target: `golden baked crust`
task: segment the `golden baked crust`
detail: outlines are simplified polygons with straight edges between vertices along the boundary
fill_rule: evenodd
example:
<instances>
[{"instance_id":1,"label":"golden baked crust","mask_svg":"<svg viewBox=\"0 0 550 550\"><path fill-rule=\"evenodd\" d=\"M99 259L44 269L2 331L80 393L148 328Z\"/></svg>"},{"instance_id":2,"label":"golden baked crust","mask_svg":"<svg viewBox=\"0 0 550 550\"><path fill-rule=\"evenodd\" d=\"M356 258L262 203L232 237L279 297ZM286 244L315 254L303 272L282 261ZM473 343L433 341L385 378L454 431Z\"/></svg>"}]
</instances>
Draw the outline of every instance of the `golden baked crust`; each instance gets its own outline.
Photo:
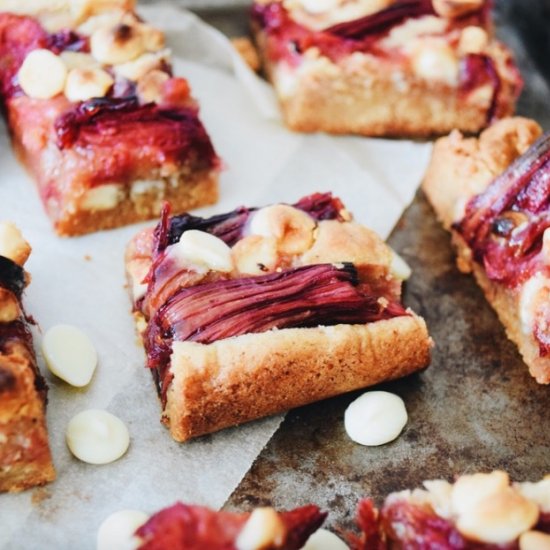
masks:
<instances>
[{"instance_id":1,"label":"golden baked crust","mask_svg":"<svg viewBox=\"0 0 550 550\"><path fill-rule=\"evenodd\" d=\"M539 137L543 131L537 123L525 118L516 117L502 120L486 130L477 138L466 138L456 131L436 142L430 164L423 183L423 189L445 228L451 230L451 225L463 217L466 204L471 197L480 193ZM532 375L539 383L550 384L550 358L540 356L539 347L532 334L523 331L520 316L520 305L522 287L511 289L488 279L482 266L472 261L472 252L456 231L452 231L453 242L457 250L457 266L464 272L472 271L487 299L497 313L506 330L507 335L517 346Z\"/></svg>"},{"instance_id":2,"label":"golden baked crust","mask_svg":"<svg viewBox=\"0 0 550 550\"><path fill-rule=\"evenodd\" d=\"M352 133L370 136L423 137L446 134L456 127L467 133L476 133L487 126L493 117L502 118L513 114L520 86L520 80L513 65L510 51L481 28L486 44L481 49L473 48L476 55L482 53L491 59L498 79L498 98L494 96L490 85L474 85L472 89L463 89L456 77L445 77L445 66L441 77L431 76L432 62L436 65L439 61L418 62L419 70L415 68L414 56L421 51L435 51L442 44L444 65L448 56L455 57L454 64L462 63L468 54L460 44L460 30L446 30L444 18L429 16L423 18L427 26L426 34L417 35L408 31L406 22L394 33L400 40L382 39L376 46L383 54L358 51L332 59L313 46L300 54L299 61L288 62L270 55L270 35L254 24L255 35L265 70L277 93L285 122L291 129L302 132L323 131L336 134ZM436 33L429 30L437 26Z\"/></svg>"},{"instance_id":3,"label":"golden baked crust","mask_svg":"<svg viewBox=\"0 0 550 550\"><path fill-rule=\"evenodd\" d=\"M284 328L223 338L207 344L188 341L175 341L170 344L171 355L157 373L164 404L163 419L175 440L182 441L349 391L411 374L429 365L431 343L424 320L408 310L406 315L364 324L341 324L308 328ZM400 294L401 283L392 273L393 252L375 233L353 221L345 209L340 209L340 218L317 221L313 230L307 222L302 225L303 235L312 234L312 240L304 239L297 229L305 214L287 205L273 205L253 212L244 224L250 230L269 217L271 223L295 228L293 232L282 232L283 240L273 245L278 259L258 273L285 271L291 267L347 262L355 263L358 279L368 286L374 295L395 300ZM152 230L143 230L129 244L126 254L126 273L135 308L135 318L139 333L145 334L151 310L158 311L158 305L145 304L151 290L146 295L143 281L152 265L155 238ZM252 239L272 243L273 237L256 234L240 236L231 248L236 267L228 277L239 279L245 275L238 270L239 260L246 266L252 264L243 255L256 253L256 248L240 246ZM160 288L168 281L172 288L178 275L172 259L162 269L157 263L154 273L165 273L166 280L159 281ZM279 247L295 247L297 243L308 243L291 255L281 252ZM200 279L189 280L184 263L182 285L202 284Z\"/></svg>"},{"instance_id":4,"label":"golden baked crust","mask_svg":"<svg viewBox=\"0 0 550 550\"><path fill-rule=\"evenodd\" d=\"M15 492L46 483L56 478L49 448L45 415L47 386L38 369L32 345L32 336L27 325L18 296L7 286L0 286L0 294L3 298L0 302L0 492L8 491ZM31 249L14 225L7 223L0 223L0 255L2 262L4 284L8 285L10 278L5 271L15 264L23 265Z\"/></svg>"},{"instance_id":5,"label":"golden baked crust","mask_svg":"<svg viewBox=\"0 0 550 550\"><path fill-rule=\"evenodd\" d=\"M175 439L180 441L357 389L408 375L428 365L430 357L430 341L425 322L415 315L363 325L339 325L327 327L276 330L258 334L249 334L204 345L190 342L174 342L170 371L174 378L169 390L164 419Z\"/></svg>"}]
</instances>

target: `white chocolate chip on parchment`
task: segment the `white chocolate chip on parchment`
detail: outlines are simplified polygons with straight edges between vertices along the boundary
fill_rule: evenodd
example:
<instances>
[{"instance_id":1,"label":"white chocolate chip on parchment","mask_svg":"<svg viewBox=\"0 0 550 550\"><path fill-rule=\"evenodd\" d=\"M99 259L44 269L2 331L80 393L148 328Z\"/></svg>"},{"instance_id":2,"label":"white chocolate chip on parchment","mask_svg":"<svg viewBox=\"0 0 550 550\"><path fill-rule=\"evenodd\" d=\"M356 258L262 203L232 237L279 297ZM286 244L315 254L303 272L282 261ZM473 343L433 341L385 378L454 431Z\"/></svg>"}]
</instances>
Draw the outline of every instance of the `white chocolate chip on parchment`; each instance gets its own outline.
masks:
<instances>
[{"instance_id":1,"label":"white chocolate chip on parchment","mask_svg":"<svg viewBox=\"0 0 550 550\"><path fill-rule=\"evenodd\" d=\"M45 334L42 343L42 350L48 367L51 372L66 382L76 387L83 387L89 384L97 366L97 353L91 341L87 335L75 326L60 324L50 328Z\"/></svg>"},{"instance_id":2,"label":"white chocolate chip on parchment","mask_svg":"<svg viewBox=\"0 0 550 550\"><path fill-rule=\"evenodd\" d=\"M129 446L130 439L127 427L118 417L104 410L96 409L89 409L75 415L68 424L66 432L66 442L72 454L82 461L92 464L107 464L115 461L125 454Z\"/></svg>"},{"instance_id":3,"label":"white chocolate chip on parchment","mask_svg":"<svg viewBox=\"0 0 550 550\"><path fill-rule=\"evenodd\" d=\"M345 411L345 428L348 435L353 441L366 446L376 446L388 443L397 438L407 423L408 417L404 402L399 396L385 391L372 391L364 394L351 403Z\"/></svg>"}]
</instances>

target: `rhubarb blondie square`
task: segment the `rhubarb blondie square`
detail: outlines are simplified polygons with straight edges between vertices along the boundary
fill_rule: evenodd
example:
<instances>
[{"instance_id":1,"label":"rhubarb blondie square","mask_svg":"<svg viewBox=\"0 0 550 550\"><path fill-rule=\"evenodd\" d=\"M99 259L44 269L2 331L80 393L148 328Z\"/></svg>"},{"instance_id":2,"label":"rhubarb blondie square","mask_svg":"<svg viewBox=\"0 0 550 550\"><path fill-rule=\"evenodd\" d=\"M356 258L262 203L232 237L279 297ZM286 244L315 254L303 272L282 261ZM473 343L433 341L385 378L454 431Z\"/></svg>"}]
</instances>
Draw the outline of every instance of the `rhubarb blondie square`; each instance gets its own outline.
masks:
<instances>
[{"instance_id":1,"label":"rhubarb blondie square","mask_svg":"<svg viewBox=\"0 0 550 550\"><path fill-rule=\"evenodd\" d=\"M56 477L50 454L45 417L46 399L46 384L38 369L33 348L32 338L21 302L22 293L30 278L23 268L31 249L13 223L0 223L0 492L7 491L15 492L51 481Z\"/></svg>"},{"instance_id":2,"label":"rhubarb blondie square","mask_svg":"<svg viewBox=\"0 0 550 550\"><path fill-rule=\"evenodd\" d=\"M208 218L189 215L170 216L166 209L157 228L142 231L131 242L127 250L126 266L137 323L162 403L163 419L175 439L180 441L418 371L429 364L431 343L424 320L400 303L402 281L410 273L407 265L372 231L354 221L341 202L327 193L305 197L293 205L276 204L260 208L245 208Z\"/></svg>"},{"instance_id":3,"label":"rhubarb blondie square","mask_svg":"<svg viewBox=\"0 0 550 550\"><path fill-rule=\"evenodd\" d=\"M446 229L450 230L457 253L457 264L460 270L473 274L506 330L507 335L517 346L531 374L541 384L550 384L550 133L542 134L542 129L534 120L514 117L500 121L482 132L479 138L467 138L457 131L437 141L423 185L424 191Z\"/></svg>"},{"instance_id":4,"label":"rhubarb blondie square","mask_svg":"<svg viewBox=\"0 0 550 550\"><path fill-rule=\"evenodd\" d=\"M209 137L198 115L198 106L185 79L173 76L169 51L162 32L141 20L132 9L132 2L125 0L90 0L81 2L24 2L13 7L19 13L0 11L0 95L15 151L36 182L43 204L58 234L71 236L119 226L158 216L162 201L169 200L176 212L217 201L219 161Z\"/></svg>"},{"instance_id":5,"label":"rhubarb blondie square","mask_svg":"<svg viewBox=\"0 0 550 550\"><path fill-rule=\"evenodd\" d=\"M456 128L466 132L477 132L493 121L513 113L522 85L522 81L508 48L493 37L489 2L481 0L282 0L256 0L252 12L252 26L266 71L277 93L285 122L291 129L306 132L354 133L370 136L420 137L446 133Z\"/></svg>"}]
</instances>

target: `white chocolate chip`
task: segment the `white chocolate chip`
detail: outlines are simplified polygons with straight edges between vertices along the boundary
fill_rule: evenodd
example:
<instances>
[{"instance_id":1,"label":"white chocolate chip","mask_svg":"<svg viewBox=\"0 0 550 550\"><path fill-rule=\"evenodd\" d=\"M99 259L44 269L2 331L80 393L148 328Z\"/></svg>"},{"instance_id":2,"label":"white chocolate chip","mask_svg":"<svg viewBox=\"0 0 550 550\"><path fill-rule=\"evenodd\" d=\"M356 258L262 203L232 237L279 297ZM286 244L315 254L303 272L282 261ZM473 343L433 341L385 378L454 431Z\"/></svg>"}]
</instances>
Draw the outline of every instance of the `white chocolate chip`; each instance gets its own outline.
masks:
<instances>
[{"instance_id":1,"label":"white chocolate chip","mask_svg":"<svg viewBox=\"0 0 550 550\"><path fill-rule=\"evenodd\" d=\"M504 471L495 471L487 474L483 473L478 473L470 475L463 475L454 483L451 494L452 506L455 513L459 515L472 509L476 506L478 502L490 496L502 491L509 486L509 477Z\"/></svg>"},{"instance_id":2,"label":"white chocolate chip","mask_svg":"<svg viewBox=\"0 0 550 550\"><path fill-rule=\"evenodd\" d=\"M519 539L519 550L550 550L550 534L545 533L537 531L529 531L522 534Z\"/></svg>"},{"instance_id":3,"label":"white chocolate chip","mask_svg":"<svg viewBox=\"0 0 550 550\"><path fill-rule=\"evenodd\" d=\"M60 53L60 57L63 61L69 71L72 69L96 68L99 67L99 64L89 53L75 52L67 50Z\"/></svg>"},{"instance_id":4,"label":"white chocolate chip","mask_svg":"<svg viewBox=\"0 0 550 550\"><path fill-rule=\"evenodd\" d=\"M392 274L396 279L403 280L408 280L413 272L410 267L402 257L394 251L392 249L392 258L391 265L390 269Z\"/></svg>"},{"instance_id":5,"label":"white chocolate chip","mask_svg":"<svg viewBox=\"0 0 550 550\"><path fill-rule=\"evenodd\" d=\"M169 75L163 71L159 70L152 70L143 76L138 80L136 90L139 98L142 103L160 103L163 97L164 84L170 79Z\"/></svg>"},{"instance_id":6,"label":"white chocolate chip","mask_svg":"<svg viewBox=\"0 0 550 550\"><path fill-rule=\"evenodd\" d=\"M239 534L235 543L236 550L261 550L274 547L279 547L283 544L286 534L286 529L282 521L276 511L272 508L258 508L253 511Z\"/></svg>"},{"instance_id":7,"label":"white chocolate chip","mask_svg":"<svg viewBox=\"0 0 550 550\"><path fill-rule=\"evenodd\" d=\"M139 31L142 37L143 43L146 50L152 52L156 52L164 48L165 44L165 37L163 32L159 29L147 24L140 24Z\"/></svg>"},{"instance_id":8,"label":"white chocolate chip","mask_svg":"<svg viewBox=\"0 0 550 550\"><path fill-rule=\"evenodd\" d=\"M19 84L27 96L38 99L48 99L57 95L63 91L67 75L67 69L61 58L50 51L45 49L38 49L30 52L25 59L18 73L18 78Z\"/></svg>"},{"instance_id":9,"label":"white chocolate chip","mask_svg":"<svg viewBox=\"0 0 550 550\"><path fill-rule=\"evenodd\" d=\"M70 71L67 77L65 88L65 96L72 102L85 101L92 98L97 98L104 97L114 82L113 78L105 71L99 68L75 68Z\"/></svg>"},{"instance_id":10,"label":"white chocolate chip","mask_svg":"<svg viewBox=\"0 0 550 550\"><path fill-rule=\"evenodd\" d=\"M127 62L137 58L144 52L144 46L142 36L139 31L137 25L119 24L113 27L104 27L100 28L93 33L90 39L90 47L92 56L100 62L106 64L118 64Z\"/></svg>"},{"instance_id":11,"label":"white chocolate chip","mask_svg":"<svg viewBox=\"0 0 550 550\"><path fill-rule=\"evenodd\" d=\"M533 483L529 482L519 483L515 485L517 490L526 498L536 503L544 513L550 513L550 476L538 482Z\"/></svg>"},{"instance_id":12,"label":"white chocolate chip","mask_svg":"<svg viewBox=\"0 0 550 550\"><path fill-rule=\"evenodd\" d=\"M498 491L474 503L472 507L465 510L458 517L456 521L456 527L464 535L469 538L491 544L506 544L516 540L520 535L533 527L537 522L539 515L539 510L537 506L510 487L506 487L504 490Z\"/></svg>"},{"instance_id":13,"label":"white chocolate chip","mask_svg":"<svg viewBox=\"0 0 550 550\"><path fill-rule=\"evenodd\" d=\"M316 225L312 217L300 210L291 206L282 204L278 204L262 208L254 213L251 217L248 227L249 234L276 238L278 248L282 253L291 254L299 254L304 252L312 246L313 242L313 231Z\"/></svg>"},{"instance_id":14,"label":"white chocolate chip","mask_svg":"<svg viewBox=\"0 0 550 550\"><path fill-rule=\"evenodd\" d=\"M0 222L0 256L3 256L11 260L22 267L30 255L31 249L29 243L25 240L17 227L12 222Z\"/></svg>"},{"instance_id":15,"label":"white chocolate chip","mask_svg":"<svg viewBox=\"0 0 550 550\"><path fill-rule=\"evenodd\" d=\"M50 328L45 334L42 343L42 349L47 365L51 372L71 385L78 387L83 387L89 384L97 366L97 353L89 337L79 329L71 325L61 324Z\"/></svg>"},{"instance_id":16,"label":"white chocolate chip","mask_svg":"<svg viewBox=\"0 0 550 550\"><path fill-rule=\"evenodd\" d=\"M277 241L272 237L264 237L257 235L250 235L241 239L232 247L232 254L236 267L241 274L258 275L275 269L278 260L277 247Z\"/></svg>"},{"instance_id":17,"label":"white chocolate chip","mask_svg":"<svg viewBox=\"0 0 550 550\"><path fill-rule=\"evenodd\" d=\"M148 515L143 512L136 510L122 510L112 514L105 519L100 526L97 535L97 550L136 550L140 545L139 538L135 536L136 530L144 524L148 519Z\"/></svg>"},{"instance_id":18,"label":"white chocolate chip","mask_svg":"<svg viewBox=\"0 0 550 550\"><path fill-rule=\"evenodd\" d=\"M336 8L340 6L340 0L300 0L299 3L308 12L313 14L317 14L329 11Z\"/></svg>"},{"instance_id":19,"label":"white chocolate chip","mask_svg":"<svg viewBox=\"0 0 550 550\"><path fill-rule=\"evenodd\" d=\"M423 484L429 494L429 498L432 506L438 515L444 518L449 519L453 516L452 509L451 499L452 485L448 482L444 480L426 480Z\"/></svg>"},{"instance_id":20,"label":"white chocolate chip","mask_svg":"<svg viewBox=\"0 0 550 550\"><path fill-rule=\"evenodd\" d=\"M79 413L70 420L66 432L66 442L71 452L80 460L92 464L105 464L115 461L125 454L129 446L130 439L127 427L119 418L104 410L90 409Z\"/></svg>"},{"instance_id":21,"label":"white chocolate chip","mask_svg":"<svg viewBox=\"0 0 550 550\"><path fill-rule=\"evenodd\" d=\"M489 40L487 32L483 28L476 26L468 26L463 29L460 36L458 48L459 52L464 55L467 54L478 54L483 52L487 46Z\"/></svg>"},{"instance_id":22,"label":"white chocolate chip","mask_svg":"<svg viewBox=\"0 0 550 550\"><path fill-rule=\"evenodd\" d=\"M448 45L438 41L429 41L425 40L419 44L413 53L412 58L413 69L418 76L426 80L440 82L453 86L458 83L459 68L458 61L453 50Z\"/></svg>"},{"instance_id":23,"label":"white chocolate chip","mask_svg":"<svg viewBox=\"0 0 550 550\"><path fill-rule=\"evenodd\" d=\"M124 193L122 185L114 183L110 184L103 184L85 191L80 202L80 207L85 210L108 210L113 208L122 200Z\"/></svg>"},{"instance_id":24,"label":"white chocolate chip","mask_svg":"<svg viewBox=\"0 0 550 550\"><path fill-rule=\"evenodd\" d=\"M446 18L456 18L476 10L482 6L484 0L432 0L433 8L439 16Z\"/></svg>"},{"instance_id":25,"label":"white chocolate chip","mask_svg":"<svg viewBox=\"0 0 550 550\"><path fill-rule=\"evenodd\" d=\"M170 50L164 50L156 53L145 53L133 60L115 66L114 70L117 75L133 81L137 81L145 75L150 72L161 67L162 63L168 59L170 55Z\"/></svg>"},{"instance_id":26,"label":"white chocolate chip","mask_svg":"<svg viewBox=\"0 0 550 550\"><path fill-rule=\"evenodd\" d=\"M229 272L233 270L233 263L231 255L231 250L224 241L217 237L206 232L195 230L188 230L182 234L179 241L167 248L167 255L183 265L189 264L202 266L212 270L223 272Z\"/></svg>"},{"instance_id":27,"label":"white chocolate chip","mask_svg":"<svg viewBox=\"0 0 550 550\"><path fill-rule=\"evenodd\" d=\"M375 446L386 444L397 438L407 423L408 418L404 402L400 397L391 393L382 391L372 391L364 394L351 403L345 411L345 428L348 435L352 440L362 445Z\"/></svg>"},{"instance_id":28,"label":"white chocolate chip","mask_svg":"<svg viewBox=\"0 0 550 550\"><path fill-rule=\"evenodd\" d=\"M349 550L349 547L338 537L333 533L324 529L320 529L310 536L302 550Z\"/></svg>"}]
</instances>

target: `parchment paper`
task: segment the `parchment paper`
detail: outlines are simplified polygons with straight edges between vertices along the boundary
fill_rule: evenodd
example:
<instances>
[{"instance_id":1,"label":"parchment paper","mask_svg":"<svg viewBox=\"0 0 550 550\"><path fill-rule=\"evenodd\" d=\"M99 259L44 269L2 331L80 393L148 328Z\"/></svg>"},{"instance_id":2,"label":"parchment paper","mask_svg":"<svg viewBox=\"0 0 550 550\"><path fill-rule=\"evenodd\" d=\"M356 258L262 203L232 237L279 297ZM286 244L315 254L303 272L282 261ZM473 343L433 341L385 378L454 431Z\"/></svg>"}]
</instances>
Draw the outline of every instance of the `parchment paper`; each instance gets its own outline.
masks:
<instances>
[{"instance_id":1,"label":"parchment paper","mask_svg":"<svg viewBox=\"0 0 550 550\"><path fill-rule=\"evenodd\" d=\"M26 307L43 330L62 322L79 326L91 337L99 353L100 363L90 386L76 390L47 373L50 388L48 418L52 449L58 480L46 487L16 495L0 495L0 548L94 549L97 527L108 514L123 508L138 508L150 513L179 500L220 508L279 425L283 416L265 419L184 444L175 444L159 421L160 409L150 373L144 368L144 354L136 338L124 279L123 256L125 244L144 224L72 239L56 238L32 184L12 154L4 127L0 129L0 218L16 221L34 248L27 266L34 279L25 296ZM167 31L170 45L176 55L176 73L187 76L201 105L203 119L226 166L221 181L221 199L218 205L198 212L205 214L224 212L241 204L260 205L279 200L291 202L310 192L331 190L341 197L358 218L386 237L413 196L426 165L431 146L406 142L289 133L279 122L271 90L244 67L221 34L185 12L157 6L143 9L143 16ZM71 456L64 442L64 430L72 415L87 408L106 408L127 423L133 441L126 456L111 465L91 466ZM36 330L36 343L39 348L40 334Z\"/></svg>"}]
</instances>

